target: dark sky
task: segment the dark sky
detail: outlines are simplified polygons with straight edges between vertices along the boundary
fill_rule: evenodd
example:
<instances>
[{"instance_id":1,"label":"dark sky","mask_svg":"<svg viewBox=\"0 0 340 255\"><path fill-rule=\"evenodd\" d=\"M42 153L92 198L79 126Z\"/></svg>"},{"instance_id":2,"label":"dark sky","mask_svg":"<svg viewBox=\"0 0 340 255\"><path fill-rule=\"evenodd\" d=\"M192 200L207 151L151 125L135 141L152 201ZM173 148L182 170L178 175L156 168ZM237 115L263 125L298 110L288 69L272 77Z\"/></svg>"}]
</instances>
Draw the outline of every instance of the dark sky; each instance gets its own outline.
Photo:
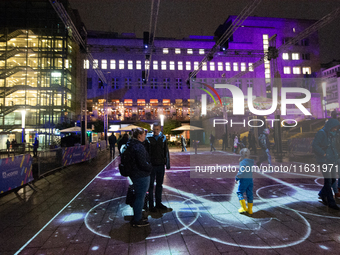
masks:
<instances>
[{"instance_id":1,"label":"dark sky","mask_svg":"<svg viewBox=\"0 0 340 255\"><path fill-rule=\"evenodd\" d=\"M238 15L251 0L161 0L158 17L156 36L163 37L182 38L191 35L212 35L219 24L223 23L229 15ZM78 10L85 25L88 30L94 30L105 31L135 33L137 37L142 38L144 31L149 31L151 8L151 0L69 0L71 7ZM314 19L319 20L336 8L340 6L340 0L263 0L251 15L256 16L288 18ZM340 14L336 19L322 28L319 32L320 44L321 62L326 63L334 59L340 60Z\"/></svg>"}]
</instances>

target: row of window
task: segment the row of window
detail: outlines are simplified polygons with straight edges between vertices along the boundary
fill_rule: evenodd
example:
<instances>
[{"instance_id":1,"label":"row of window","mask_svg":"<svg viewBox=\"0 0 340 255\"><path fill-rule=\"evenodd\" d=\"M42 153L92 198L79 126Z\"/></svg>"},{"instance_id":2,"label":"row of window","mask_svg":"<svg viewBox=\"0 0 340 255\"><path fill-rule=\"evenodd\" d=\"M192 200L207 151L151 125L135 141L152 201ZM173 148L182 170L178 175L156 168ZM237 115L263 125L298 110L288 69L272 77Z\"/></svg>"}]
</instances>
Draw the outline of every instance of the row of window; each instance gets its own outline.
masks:
<instances>
[{"instance_id":1,"label":"row of window","mask_svg":"<svg viewBox=\"0 0 340 255\"><path fill-rule=\"evenodd\" d=\"M253 63L248 63L243 62L239 63L235 62L232 63L228 62L209 62L209 70L212 71L245 71L249 68L249 71L253 71ZM151 62L153 70L168 70L176 70L176 62L170 60L168 64L167 61L159 61L155 60ZM177 61L177 70L184 70L184 64L185 66L185 70L192 71L192 61ZM133 60L127 60L127 70L134 70L134 65ZM135 70L142 70L142 61L138 59L135 63ZM122 70L125 69L125 60L118 60L118 69ZM117 68L116 60L110 60L109 69L113 70ZM104 59L101 62L101 69L103 70L108 69L108 61ZM208 66L207 62L202 62L202 71L208 71ZM144 63L144 68L148 70L151 61L145 60ZM93 62L93 69L97 69L99 68L98 64L98 60L95 59ZM193 64L194 70L198 70L200 62L196 61ZM89 70L89 60L84 60L84 68Z\"/></svg>"},{"instance_id":2,"label":"row of window","mask_svg":"<svg viewBox=\"0 0 340 255\"><path fill-rule=\"evenodd\" d=\"M285 66L283 69L283 73L286 74L291 74L291 70L293 74L301 74L301 68L302 70L302 74L311 74L311 67L302 67L302 68L298 66L293 67Z\"/></svg>"},{"instance_id":3,"label":"row of window","mask_svg":"<svg viewBox=\"0 0 340 255\"><path fill-rule=\"evenodd\" d=\"M197 49L186 49L186 53L189 55L191 55L195 53L193 52L197 50ZM174 51L175 54L180 54L182 53L182 49L180 48L175 48ZM163 54L169 54L170 51L169 48L163 48ZM198 49L198 50L198 54L203 55L205 54L205 49Z\"/></svg>"},{"instance_id":4,"label":"row of window","mask_svg":"<svg viewBox=\"0 0 340 255\"><path fill-rule=\"evenodd\" d=\"M282 59L285 60L300 60L302 57L302 60L310 60L310 54L308 53L302 53L300 56L300 53L291 53L291 57L290 59L290 54L288 53L283 53L282 55Z\"/></svg>"}]
</instances>

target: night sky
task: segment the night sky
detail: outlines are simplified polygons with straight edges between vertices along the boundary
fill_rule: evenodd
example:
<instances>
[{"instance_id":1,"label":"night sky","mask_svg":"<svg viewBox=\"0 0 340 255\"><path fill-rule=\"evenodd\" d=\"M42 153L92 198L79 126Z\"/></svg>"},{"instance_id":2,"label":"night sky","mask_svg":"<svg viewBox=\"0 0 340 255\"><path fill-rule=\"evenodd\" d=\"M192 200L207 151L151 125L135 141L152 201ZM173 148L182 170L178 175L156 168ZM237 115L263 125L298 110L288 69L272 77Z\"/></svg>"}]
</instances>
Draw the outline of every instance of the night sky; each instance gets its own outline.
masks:
<instances>
[{"instance_id":1,"label":"night sky","mask_svg":"<svg viewBox=\"0 0 340 255\"><path fill-rule=\"evenodd\" d=\"M238 15L242 10L250 1L248 0L161 0L157 24L156 37L184 38L190 35L207 35L211 36L219 25L225 21L229 15ZM135 33L137 37L143 38L143 31L149 31L151 8L151 0L69 0L71 7L78 10L87 30L108 31L123 33ZM251 15L256 16L287 18L311 19L318 20L329 13L337 7L340 7L340 0L263 0ZM320 44L321 62L326 63L334 59L340 60L340 15L337 18L322 28L319 32Z\"/></svg>"}]
</instances>

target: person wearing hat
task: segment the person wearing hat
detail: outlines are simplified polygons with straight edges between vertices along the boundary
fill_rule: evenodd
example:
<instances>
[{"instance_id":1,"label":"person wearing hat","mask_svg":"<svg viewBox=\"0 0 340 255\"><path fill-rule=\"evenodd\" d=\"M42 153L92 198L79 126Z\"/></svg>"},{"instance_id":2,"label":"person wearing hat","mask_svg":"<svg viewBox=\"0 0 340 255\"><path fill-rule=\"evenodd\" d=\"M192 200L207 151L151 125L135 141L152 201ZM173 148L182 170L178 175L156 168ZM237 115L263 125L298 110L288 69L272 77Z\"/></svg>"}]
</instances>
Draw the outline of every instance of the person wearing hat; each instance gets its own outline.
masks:
<instances>
[{"instance_id":1,"label":"person wearing hat","mask_svg":"<svg viewBox=\"0 0 340 255\"><path fill-rule=\"evenodd\" d=\"M238 188L236 193L237 193L241 207L238 211L240 212L238 213L243 213L248 212L249 214L253 214L252 207L253 209L253 176L252 169L254 165L254 160L250 158L250 150L247 148L243 148L240 152L240 156L239 170L235 178L235 183L238 183ZM247 196L247 200L248 208L247 207L243 195L245 192Z\"/></svg>"}]
</instances>

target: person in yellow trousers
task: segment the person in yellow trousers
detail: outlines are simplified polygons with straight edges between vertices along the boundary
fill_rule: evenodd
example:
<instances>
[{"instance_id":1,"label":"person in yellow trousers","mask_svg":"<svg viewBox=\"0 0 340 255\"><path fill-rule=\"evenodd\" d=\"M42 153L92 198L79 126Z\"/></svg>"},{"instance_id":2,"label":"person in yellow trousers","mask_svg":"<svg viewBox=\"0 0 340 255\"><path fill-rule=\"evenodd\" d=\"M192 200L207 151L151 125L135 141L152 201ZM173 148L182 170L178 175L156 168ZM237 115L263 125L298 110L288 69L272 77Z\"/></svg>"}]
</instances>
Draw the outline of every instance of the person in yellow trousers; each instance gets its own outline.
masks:
<instances>
[{"instance_id":1,"label":"person in yellow trousers","mask_svg":"<svg viewBox=\"0 0 340 255\"><path fill-rule=\"evenodd\" d=\"M239 170L235 178L235 182L238 183L238 187L237 194L242 208L238 209L239 213L244 213L246 212L250 214L253 214L252 207L253 209L253 176L252 169L254 165L254 160L249 158L250 156L250 150L247 148L245 148L240 151L240 156ZM247 196L248 208L247 208L245 200L243 196L245 192Z\"/></svg>"}]
</instances>

